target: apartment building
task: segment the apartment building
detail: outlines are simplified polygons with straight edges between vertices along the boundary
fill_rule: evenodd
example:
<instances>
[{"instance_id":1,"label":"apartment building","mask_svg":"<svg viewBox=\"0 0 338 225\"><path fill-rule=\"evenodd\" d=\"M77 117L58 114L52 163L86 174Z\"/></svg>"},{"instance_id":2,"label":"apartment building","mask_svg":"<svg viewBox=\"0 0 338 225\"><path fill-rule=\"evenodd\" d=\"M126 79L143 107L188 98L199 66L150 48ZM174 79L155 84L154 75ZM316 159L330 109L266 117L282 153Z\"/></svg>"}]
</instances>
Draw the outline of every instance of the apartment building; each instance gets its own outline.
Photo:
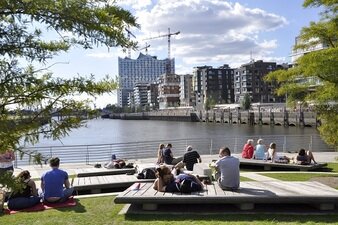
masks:
<instances>
[{"instance_id":1,"label":"apartment building","mask_svg":"<svg viewBox=\"0 0 338 225\"><path fill-rule=\"evenodd\" d=\"M282 68L279 66L277 66L276 62L264 62L261 60L257 61L252 61L249 63L241 65L241 66L233 71L235 72L234 79L235 103L241 103L241 102L246 94L250 94L251 102L256 103L258 102L263 103L275 103L285 102L285 96L276 96L275 91L277 84L270 82L265 82L262 78L270 72Z\"/></svg>"}]
</instances>

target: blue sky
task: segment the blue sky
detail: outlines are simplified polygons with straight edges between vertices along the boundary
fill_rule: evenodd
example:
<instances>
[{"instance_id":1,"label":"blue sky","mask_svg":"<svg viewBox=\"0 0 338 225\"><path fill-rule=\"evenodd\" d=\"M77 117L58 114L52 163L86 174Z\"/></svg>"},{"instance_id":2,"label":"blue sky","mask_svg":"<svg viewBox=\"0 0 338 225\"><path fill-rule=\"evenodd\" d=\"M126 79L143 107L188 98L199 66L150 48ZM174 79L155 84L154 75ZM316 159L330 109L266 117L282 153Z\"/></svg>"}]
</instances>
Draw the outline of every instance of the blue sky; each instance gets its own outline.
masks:
<instances>
[{"instance_id":1,"label":"blue sky","mask_svg":"<svg viewBox=\"0 0 338 225\"><path fill-rule=\"evenodd\" d=\"M141 48L145 46L146 42L151 45L147 54L158 56L159 60L167 57L167 38L161 38L145 41L145 38L166 34L169 26L172 32L180 31L181 33L171 38L171 57L175 57L176 63L176 74L192 73L193 67L197 66L210 65L216 67L227 64L234 68L250 61L251 54L254 60L275 61L279 63L290 62L290 55L295 38L303 27L308 25L310 21L319 21L319 9L315 8L304 9L302 6L303 0L239 0L235 1L213 0L119 0L118 5L131 11L136 17L142 29L131 29ZM84 75L95 74L97 80L108 74L113 77L117 76L118 72L117 58L128 55L118 48L108 49L103 47L90 50L84 50L77 48L56 57L46 65L56 64L50 68L56 77L70 77L78 75ZM114 94L97 98L97 107L103 107L107 104L117 102ZM140 51L132 52L132 58L136 58Z\"/></svg>"}]
</instances>

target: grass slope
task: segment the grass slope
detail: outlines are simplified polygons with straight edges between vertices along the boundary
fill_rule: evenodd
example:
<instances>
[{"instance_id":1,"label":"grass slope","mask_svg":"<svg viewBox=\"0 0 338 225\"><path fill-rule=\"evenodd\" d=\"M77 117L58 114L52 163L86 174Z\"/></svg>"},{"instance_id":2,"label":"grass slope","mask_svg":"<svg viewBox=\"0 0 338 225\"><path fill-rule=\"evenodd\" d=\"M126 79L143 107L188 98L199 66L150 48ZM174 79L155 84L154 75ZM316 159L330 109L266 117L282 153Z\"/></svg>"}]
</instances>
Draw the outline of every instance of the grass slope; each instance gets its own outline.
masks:
<instances>
[{"instance_id":1,"label":"grass slope","mask_svg":"<svg viewBox=\"0 0 338 225\"><path fill-rule=\"evenodd\" d=\"M139 225L149 225L153 224L158 225L171 224L169 225L198 224L207 225L214 224L230 225L253 224L253 225L268 224L338 224L338 215L319 215L307 216L301 215L297 216L293 215L214 215L207 216L203 215L169 215L157 215L156 213L144 215L118 215L118 212L122 209L123 205L116 205L113 201L115 196L105 196L107 197L87 198L79 199L77 207L45 210L41 212L19 213L12 215L0 215L0 224L21 225L108 225L122 225L126 224Z\"/></svg>"}]
</instances>

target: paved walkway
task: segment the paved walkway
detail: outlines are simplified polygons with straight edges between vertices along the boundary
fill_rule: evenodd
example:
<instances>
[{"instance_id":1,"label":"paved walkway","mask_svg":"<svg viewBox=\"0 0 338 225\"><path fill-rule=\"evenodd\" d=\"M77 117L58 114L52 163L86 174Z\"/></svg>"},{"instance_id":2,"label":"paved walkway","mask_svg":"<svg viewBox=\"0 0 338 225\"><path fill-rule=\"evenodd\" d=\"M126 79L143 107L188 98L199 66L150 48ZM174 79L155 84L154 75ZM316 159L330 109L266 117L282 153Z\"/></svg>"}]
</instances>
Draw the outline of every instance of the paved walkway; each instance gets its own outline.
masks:
<instances>
[{"instance_id":1,"label":"paved walkway","mask_svg":"<svg viewBox=\"0 0 338 225\"><path fill-rule=\"evenodd\" d=\"M14 174L17 174L23 170L29 170L31 174L32 178L39 179L43 173L51 168L47 165L31 165L29 166L20 166L19 168L15 168ZM338 152L315 152L314 155L317 162L337 162L338 156ZM61 163L60 168L67 171L71 175L75 175L75 171L78 169L89 168L93 168L93 164L87 165L83 163L69 164L63 164ZM262 171L258 171L256 172L241 172L241 176L247 177L254 180L261 181L276 180L256 173L262 173ZM144 165L155 165L152 163L156 162L156 158L145 158L147 159L132 160L128 160L128 162L132 162L141 167ZM218 159L218 155L201 155L202 162L207 163L211 162ZM293 157L297 155L294 153L292 154L290 153L284 153L289 157ZM238 153L233 156L240 157Z\"/></svg>"}]
</instances>

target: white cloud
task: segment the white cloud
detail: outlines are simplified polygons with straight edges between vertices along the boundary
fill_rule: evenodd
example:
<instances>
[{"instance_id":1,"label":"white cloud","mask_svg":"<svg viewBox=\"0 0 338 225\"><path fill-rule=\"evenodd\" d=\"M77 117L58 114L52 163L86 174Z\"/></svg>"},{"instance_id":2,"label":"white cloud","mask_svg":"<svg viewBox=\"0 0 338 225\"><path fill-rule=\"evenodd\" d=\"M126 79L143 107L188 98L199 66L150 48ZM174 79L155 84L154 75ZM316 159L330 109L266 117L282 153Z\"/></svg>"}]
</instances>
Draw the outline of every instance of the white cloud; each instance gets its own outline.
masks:
<instances>
[{"instance_id":1,"label":"white cloud","mask_svg":"<svg viewBox=\"0 0 338 225\"><path fill-rule=\"evenodd\" d=\"M124 0L116 2L122 7L128 8L129 7L135 10L139 10L147 7L151 5L152 3L152 1L150 0Z\"/></svg>"},{"instance_id":2,"label":"white cloud","mask_svg":"<svg viewBox=\"0 0 338 225\"><path fill-rule=\"evenodd\" d=\"M105 59L105 58L108 59L116 58L117 57L116 53L110 52L95 52L93 53L87 53L86 56L94 58Z\"/></svg>"},{"instance_id":3,"label":"white cloud","mask_svg":"<svg viewBox=\"0 0 338 225\"><path fill-rule=\"evenodd\" d=\"M271 54L277 46L277 40L260 40L261 34L267 32L275 30L286 25L287 21L284 17L256 8L252 9L239 4L221 0L159 0L151 7L140 8L135 13L141 26L141 34L137 36L141 46L145 37L156 37L164 34L164 37L150 40L146 40L151 46L149 50L150 54L165 50L167 49L167 39L165 35L169 26L172 33L178 31L182 32L180 34L171 36L171 57L180 58L187 64L203 64L219 63L219 65L226 63L232 64L246 63L250 58L250 52L255 52L259 55ZM185 66L176 64L177 67L176 71L180 73Z\"/></svg>"}]
</instances>

